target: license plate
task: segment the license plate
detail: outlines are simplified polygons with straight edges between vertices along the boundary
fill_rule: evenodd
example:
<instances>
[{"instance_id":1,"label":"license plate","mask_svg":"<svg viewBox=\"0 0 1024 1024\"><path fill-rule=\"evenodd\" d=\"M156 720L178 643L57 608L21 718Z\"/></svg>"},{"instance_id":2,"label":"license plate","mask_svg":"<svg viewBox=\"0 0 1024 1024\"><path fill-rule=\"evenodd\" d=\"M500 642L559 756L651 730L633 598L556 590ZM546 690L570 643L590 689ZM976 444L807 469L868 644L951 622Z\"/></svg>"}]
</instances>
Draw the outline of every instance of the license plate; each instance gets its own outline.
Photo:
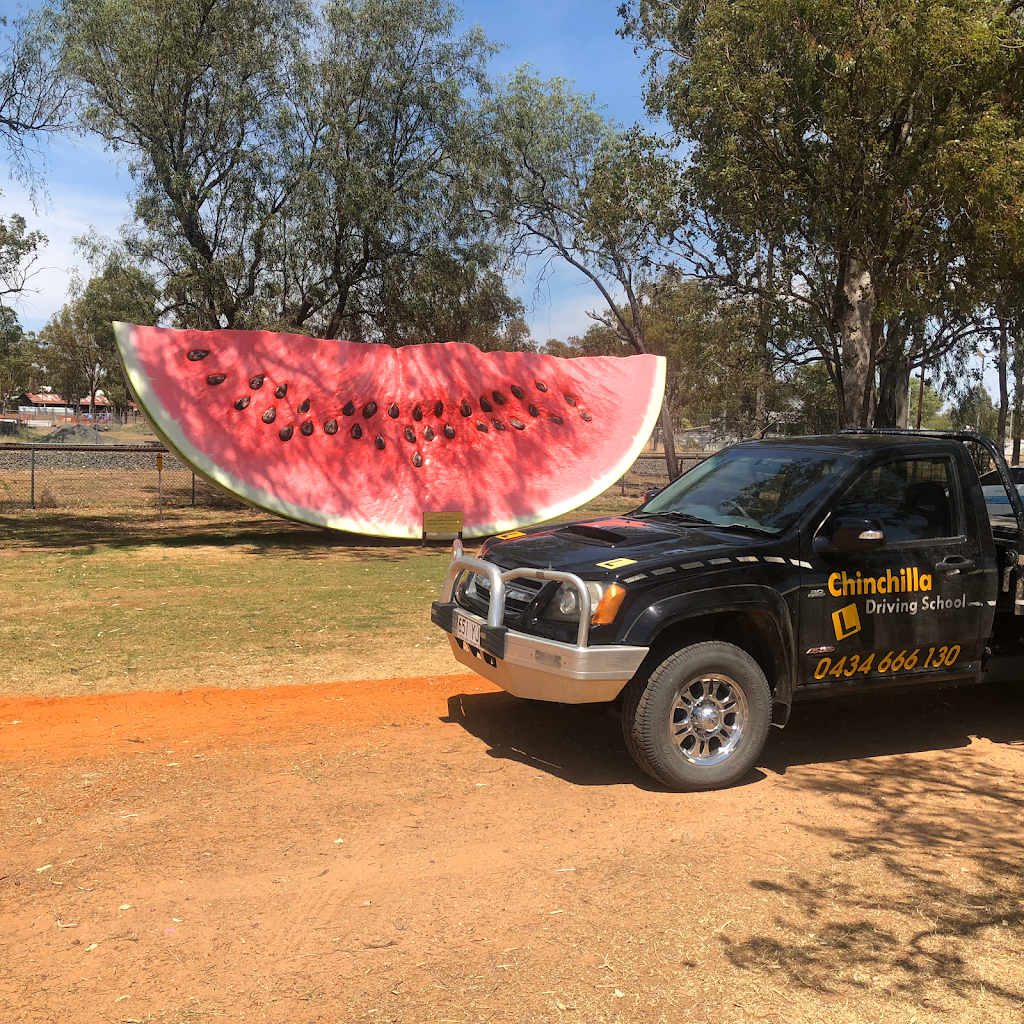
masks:
<instances>
[{"instance_id":1,"label":"license plate","mask_svg":"<svg viewBox=\"0 0 1024 1024\"><path fill-rule=\"evenodd\" d=\"M460 639L478 648L481 646L481 635L479 622L459 612L456 612L455 631L455 635Z\"/></svg>"}]
</instances>

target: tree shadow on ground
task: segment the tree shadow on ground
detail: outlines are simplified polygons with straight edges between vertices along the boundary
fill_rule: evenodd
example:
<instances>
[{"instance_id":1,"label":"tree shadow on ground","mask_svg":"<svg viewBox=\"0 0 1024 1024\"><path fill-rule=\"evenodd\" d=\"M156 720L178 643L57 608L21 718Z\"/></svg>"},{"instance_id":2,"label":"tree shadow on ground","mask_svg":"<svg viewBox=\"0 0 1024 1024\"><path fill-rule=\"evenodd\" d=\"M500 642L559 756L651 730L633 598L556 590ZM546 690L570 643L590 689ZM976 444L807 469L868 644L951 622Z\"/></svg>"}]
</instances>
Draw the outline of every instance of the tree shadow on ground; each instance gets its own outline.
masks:
<instances>
[{"instance_id":1,"label":"tree shadow on ground","mask_svg":"<svg viewBox=\"0 0 1024 1024\"><path fill-rule=\"evenodd\" d=\"M420 545L416 540L373 537L325 529L253 512L202 510L171 510L161 519L157 510L146 508L127 515L122 509L114 515L95 511L51 510L0 516L0 535L8 548L42 551L72 550L78 553L89 553L98 549L134 549L147 547L182 548L197 546L229 547L247 546L255 553L283 552L305 554L334 549L362 549L376 553L399 549L429 552L444 552L449 544Z\"/></svg>"},{"instance_id":2,"label":"tree shadow on ground","mask_svg":"<svg viewBox=\"0 0 1024 1024\"><path fill-rule=\"evenodd\" d=\"M791 725L781 734L774 730L760 765L786 779L773 782L795 790L800 798L778 850L781 858L736 881L736 900L763 899L765 911L749 934L719 934L724 954L735 967L754 973L764 985L804 990L816 1006L874 999L908 1014L926 1009L953 1019L968 1006L996 1020L1024 1009L1024 794L1024 693L994 684L886 695L847 696L798 706ZM518 700L504 693L453 695L447 719L487 743L490 757L513 760L580 786L630 785L654 791L661 789L631 764L614 713ZM830 857L828 867L806 870L790 849L801 835ZM765 783L766 775L753 771L744 782L754 788ZM734 798L719 793L723 809Z\"/></svg>"},{"instance_id":3,"label":"tree shadow on ground","mask_svg":"<svg viewBox=\"0 0 1024 1024\"><path fill-rule=\"evenodd\" d=\"M800 779L800 793L821 797L836 813L812 824L790 821L788 828L802 829L834 851L829 869L809 873L792 869L762 872L747 883L780 912L745 938L721 938L726 956L734 966L763 974L772 983L800 986L839 999L872 993L913 1005L955 1014L949 1000L986 1001L993 1019L1006 1019L1007 1006L1024 1007L1024 973L1019 966L1024 947L1024 855L1020 834L1024 803L1019 791L1020 777L1011 767L989 763L981 753L957 752L924 758L910 754L879 762L860 762Z\"/></svg>"}]
</instances>

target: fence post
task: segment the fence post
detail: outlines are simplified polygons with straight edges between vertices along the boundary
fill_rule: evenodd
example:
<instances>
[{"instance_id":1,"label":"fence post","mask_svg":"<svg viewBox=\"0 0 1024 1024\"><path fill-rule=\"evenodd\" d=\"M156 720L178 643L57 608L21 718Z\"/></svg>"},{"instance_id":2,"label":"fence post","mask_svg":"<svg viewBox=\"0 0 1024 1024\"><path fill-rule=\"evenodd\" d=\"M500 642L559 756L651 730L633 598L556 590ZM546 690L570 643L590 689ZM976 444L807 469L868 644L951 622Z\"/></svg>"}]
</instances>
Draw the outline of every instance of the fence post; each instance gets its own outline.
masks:
<instances>
[{"instance_id":1,"label":"fence post","mask_svg":"<svg viewBox=\"0 0 1024 1024\"><path fill-rule=\"evenodd\" d=\"M191 502L193 508L196 503L195 498L195 488L196 486L195 475L193 472L192 477L192 498Z\"/></svg>"},{"instance_id":2,"label":"fence post","mask_svg":"<svg viewBox=\"0 0 1024 1024\"><path fill-rule=\"evenodd\" d=\"M159 517L162 521L162 510L163 506L162 493L162 476L163 458L162 454L157 454L158 489L158 497Z\"/></svg>"},{"instance_id":3,"label":"fence post","mask_svg":"<svg viewBox=\"0 0 1024 1024\"><path fill-rule=\"evenodd\" d=\"M35 510L35 448L33 445L30 450L30 469L31 491L31 508Z\"/></svg>"}]
</instances>

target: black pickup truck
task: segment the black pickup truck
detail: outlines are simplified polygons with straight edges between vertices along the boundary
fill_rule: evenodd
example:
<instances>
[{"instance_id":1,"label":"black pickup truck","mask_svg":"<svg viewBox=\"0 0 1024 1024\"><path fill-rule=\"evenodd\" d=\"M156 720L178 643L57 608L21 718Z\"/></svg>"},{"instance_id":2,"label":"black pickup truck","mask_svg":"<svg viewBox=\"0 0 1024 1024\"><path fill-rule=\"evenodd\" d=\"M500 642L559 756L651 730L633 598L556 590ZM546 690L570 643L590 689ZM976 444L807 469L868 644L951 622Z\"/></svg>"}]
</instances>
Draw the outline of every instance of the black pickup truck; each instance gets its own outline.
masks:
<instances>
[{"instance_id":1,"label":"black pickup truck","mask_svg":"<svg viewBox=\"0 0 1024 1024\"><path fill-rule=\"evenodd\" d=\"M837 435L742 442L715 454L624 516L512 532L486 541L478 558L466 557L458 544L432 621L450 634L454 657L516 696L565 703L619 702L626 744L642 769L677 791L711 789L735 783L755 765L772 726L785 727L797 699L859 689L971 683L1024 677L1024 508L1002 454L990 439L970 432L854 431ZM975 465L988 459L1004 484L1012 514L990 518Z\"/></svg>"}]
</instances>

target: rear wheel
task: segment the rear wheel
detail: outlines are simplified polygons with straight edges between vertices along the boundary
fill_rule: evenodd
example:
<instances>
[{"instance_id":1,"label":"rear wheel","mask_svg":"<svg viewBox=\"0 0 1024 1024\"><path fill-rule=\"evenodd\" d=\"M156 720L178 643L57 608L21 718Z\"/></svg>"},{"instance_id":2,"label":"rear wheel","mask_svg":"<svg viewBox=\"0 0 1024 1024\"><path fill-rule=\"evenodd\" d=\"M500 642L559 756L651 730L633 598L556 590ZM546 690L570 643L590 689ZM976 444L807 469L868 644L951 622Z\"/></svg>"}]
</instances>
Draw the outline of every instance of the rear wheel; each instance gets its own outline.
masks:
<instances>
[{"instance_id":1,"label":"rear wheel","mask_svg":"<svg viewBox=\"0 0 1024 1024\"><path fill-rule=\"evenodd\" d=\"M693 644L671 654L651 671L633 678L624 691L622 723L626 744L636 763L654 778L675 791L696 791L723 788L739 780L753 767L764 746L770 725L772 701L769 684L761 668L746 652L732 644L714 641Z\"/></svg>"}]
</instances>

